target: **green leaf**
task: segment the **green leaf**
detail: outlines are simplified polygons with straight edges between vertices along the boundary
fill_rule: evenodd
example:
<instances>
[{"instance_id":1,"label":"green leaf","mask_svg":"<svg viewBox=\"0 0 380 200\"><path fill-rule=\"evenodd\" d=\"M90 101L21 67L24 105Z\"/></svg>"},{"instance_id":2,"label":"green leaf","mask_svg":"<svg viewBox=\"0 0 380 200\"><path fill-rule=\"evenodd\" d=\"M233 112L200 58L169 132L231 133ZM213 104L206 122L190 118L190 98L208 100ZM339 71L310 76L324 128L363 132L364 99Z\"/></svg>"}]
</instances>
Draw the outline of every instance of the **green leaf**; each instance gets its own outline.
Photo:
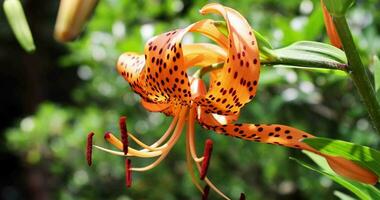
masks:
<instances>
[{"instance_id":1,"label":"green leaf","mask_svg":"<svg viewBox=\"0 0 380 200\"><path fill-rule=\"evenodd\" d=\"M372 63L374 70L375 86L375 90L378 94L380 87L380 62L378 56L375 55L373 58L373 65Z\"/></svg>"},{"instance_id":2,"label":"green leaf","mask_svg":"<svg viewBox=\"0 0 380 200\"><path fill-rule=\"evenodd\" d=\"M346 194L339 191L334 191L334 195L336 196L341 200L354 200L356 199Z\"/></svg>"},{"instance_id":3,"label":"green leaf","mask_svg":"<svg viewBox=\"0 0 380 200\"><path fill-rule=\"evenodd\" d=\"M349 160L355 161L361 165L369 169L375 173L380 177L380 152L376 150L369 147L359 145L344 141L339 140L335 140L324 138L308 138L301 141L309 145L322 153L334 156L339 156Z\"/></svg>"},{"instance_id":4,"label":"green leaf","mask_svg":"<svg viewBox=\"0 0 380 200\"><path fill-rule=\"evenodd\" d=\"M329 166L326 161L323 157L313 153L305 151L302 152L306 154L306 155L310 157L320 168L318 168L303 161L294 158L290 158L305 167L312 170L322 174L328 177L337 183L348 189L361 199L379 199L380 197L380 191L375 187L371 185L365 184L358 182L350 180L348 180L336 174L333 171Z\"/></svg>"},{"instance_id":5,"label":"green leaf","mask_svg":"<svg viewBox=\"0 0 380 200\"><path fill-rule=\"evenodd\" d=\"M12 30L16 37L20 45L28 52L33 52L35 49L35 47L32 35L21 4L19 0L5 0L3 4L4 13L5 13Z\"/></svg>"},{"instance_id":6,"label":"green leaf","mask_svg":"<svg viewBox=\"0 0 380 200\"><path fill-rule=\"evenodd\" d=\"M346 14L347 10L351 7L352 7L355 2L355 0L323 0L323 2L325 5L330 14L334 16L342 16Z\"/></svg>"},{"instance_id":7,"label":"green leaf","mask_svg":"<svg viewBox=\"0 0 380 200\"><path fill-rule=\"evenodd\" d=\"M316 42L310 41L300 41L286 47L278 49L273 50L274 60L269 61L273 64L280 64L294 66L318 68L331 69L335 69L346 70L347 60L345 54L343 51L333 46L323 43Z\"/></svg>"}]
</instances>

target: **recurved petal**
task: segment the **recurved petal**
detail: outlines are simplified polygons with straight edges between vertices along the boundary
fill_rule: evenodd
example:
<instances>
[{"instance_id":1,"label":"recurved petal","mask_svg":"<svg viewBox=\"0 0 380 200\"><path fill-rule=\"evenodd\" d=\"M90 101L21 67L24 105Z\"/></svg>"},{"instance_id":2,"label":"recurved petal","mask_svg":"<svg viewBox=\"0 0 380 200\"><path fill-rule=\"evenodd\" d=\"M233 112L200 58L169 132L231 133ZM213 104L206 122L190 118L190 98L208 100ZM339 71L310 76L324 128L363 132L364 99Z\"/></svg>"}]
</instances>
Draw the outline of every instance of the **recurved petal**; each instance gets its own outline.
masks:
<instances>
[{"instance_id":1,"label":"recurved petal","mask_svg":"<svg viewBox=\"0 0 380 200\"><path fill-rule=\"evenodd\" d=\"M205 124L214 126L218 126L228 124L235 122L238 118L239 116L238 114L234 115L225 116L208 112L207 113L205 108L201 106L198 106L197 111L197 120L198 120L200 124ZM206 91L206 87L204 83L201 79L197 78L193 78L191 82L191 87L192 95L193 99L203 95L208 91Z\"/></svg>"},{"instance_id":2,"label":"recurved petal","mask_svg":"<svg viewBox=\"0 0 380 200\"><path fill-rule=\"evenodd\" d=\"M227 56L227 52L222 48L216 45L205 43L196 43L194 44L189 44L183 45L183 51L185 62L185 66L189 67L196 66L203 67L212 65L212 64L224 62Z\"/></svg>"},{"instance_id":3,"label":"recurved petal","mask_svg":"<svg viewBox=\"0 0 380 200\"><path fill-rule=\"evenodd\" d=\"M179 29L158 35L150 40L145 47L146 65L146 75L145 79L147 96L153 101L157 103L184 104L189 105L191 96L190 91L190 85L189 83L183 54L181 41L185 33L189 30L190 26L184 29Z\"/></svg>"},{"instance_id":4,"label":"recurved petal","mask_svg":"<svg viewBox=\"0 0 380 200\"><path fill-rule=\"evenodd\" d=\"M132 89L142 97L145 101L149 101L150 102L146 93L145 88L145 84L144 80L145 74L144 70L145 64L145 60L143 55L135 54L137 53L126 52L121 55L118 60L117 65L117 69L118 71L130 85Z\"/></svg>"},{"instance_id":5,"label":"recurved petal","mask_svg":"<svg viewBox=\"0 0 380 200\"><path fill-rule=\"evenodd\" d=\"M140 100L142 101L140 102L143 107L147 110L151 112L162 112L167 109L170 105L168 104L159 104L148 102L144 100Z\"/></svg>"},{"instance_id":6,"label":"recurved petal","mask_svg":"<svg viewBox=\"0 0 380 200\"><path fill-rule=\"evenodd\" d=\"M190 32L197 32L202 34L206 36L212 40L216 43L221 47L225 49L229 48L228 47L228 41L226 36L222 33L219 30L215 25L214 23L215 21L210 19L206 19L197 22L192 25L191 26Z\"/></svg>"},{"instance_id":7,"label":"recurved petal","mask_svg":"<svg viewBox=\"0 0 380 200\"><path fill-rule=\"evenodd\" d=\"M205 96L195 99L197 103L205 107L207 112L211 112L221 115L227 115L238 114L242 106L249 102L255 95L258 82L260 66L258 46L251 28L246 20L236 11L230 8L222 6L223 5L213 3L207 5L201 9L201 14L216 13L221 15L225 18L229 32L228 39L228 56L222 69L214 76L216 78L211 80L209 92Z\"/></svg>"},{"instance_id":8,"label":"recurved petal","mask_svg":"<svg viewBox=\"0 0 380 200\"><path fill-rule=\"evenodd\" d=\"M331 168L338 174L347 178L355 180L363 183L374 184L377 182L378 178L374 173L367 169L360 166L352 161L339 157L330 156L319 152L301 141L301 139L315 137L310 134L292 127L276 124L269 125L261 124L231 124L221 125L207 124L207 122L202 124L205 128L213 130L218 133L246 140L289 147L309 151L320 155L326 158Z\"/></svg>"}]
</instances>

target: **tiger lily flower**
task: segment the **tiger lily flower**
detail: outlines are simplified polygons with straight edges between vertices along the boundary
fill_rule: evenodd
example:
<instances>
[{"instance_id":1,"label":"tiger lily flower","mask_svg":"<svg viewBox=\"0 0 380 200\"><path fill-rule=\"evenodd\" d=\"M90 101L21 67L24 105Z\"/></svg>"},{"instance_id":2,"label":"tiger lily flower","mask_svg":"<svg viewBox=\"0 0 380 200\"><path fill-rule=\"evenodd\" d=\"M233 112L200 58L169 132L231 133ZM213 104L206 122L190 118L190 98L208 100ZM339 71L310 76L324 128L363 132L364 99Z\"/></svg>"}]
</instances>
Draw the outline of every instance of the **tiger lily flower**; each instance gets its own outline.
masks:
<instances>
[{"instance_id":1,"label":"tiger lily flower","mask_svg":"<svg viewBox=\"0 0 380 200\"><path fill-rule=\"evenodd\" d=\"M346 177L367 183L376 183L378 177L370 171L346 159L324 155L301 141L304 138L315 137L310 134L292 127L276 124L263 124L233 123L238 119L241 108L253 99L256 93L259 79L260 67L258 44L250 26L243 16L235 10L215 3L205 6L200 10L201 14L215 13L220 15L225 19L228 30L228 37L221 33L209 19L200 21L183 28L161 34L149 40L145 47L145 55L128 52L121 55L117 64L118 71L141 98L141 105L147 110L153 112L161 112L174 118L164 135L154 143L149 145L142 142L131 132L127 131L125 124L125 118L121 118L122 141L110 133L106 133L105 139L121 151L115 151L94 145L93 147L121 156L145 158L157 158L152 164L142 167L131 167L129 159L127 163L127 179L130 186L130 171L146 171L155 167L164 159L181 136L183 129L186 129L186 141L187 165L194 184L202 192L205 199L210 188L226 199L230 199L211 182L206 173L212 150L212 141L207 139L203 156L199 156L195 148L195 133L194 128L195 122L199 122L203 127L216 133L251 141L284 146L313 152L325 157L336 172ZM194 66L205 67L223 62L223 67L210 72L210 84L208 89L202 79L194 74L188 74L187 69ZM181 44L181 40L187 32L198 32L213 40L217 45L205 43L187 44ZM193 170L195 165L201 180L205 181L206 187L203 189ZM138 149L133 148L127 144L127 136L142 148ZM92 149L92 138L89 143L90 152ZM241 199L245 198L243 193Z\"/></svg>"}]
</instances>

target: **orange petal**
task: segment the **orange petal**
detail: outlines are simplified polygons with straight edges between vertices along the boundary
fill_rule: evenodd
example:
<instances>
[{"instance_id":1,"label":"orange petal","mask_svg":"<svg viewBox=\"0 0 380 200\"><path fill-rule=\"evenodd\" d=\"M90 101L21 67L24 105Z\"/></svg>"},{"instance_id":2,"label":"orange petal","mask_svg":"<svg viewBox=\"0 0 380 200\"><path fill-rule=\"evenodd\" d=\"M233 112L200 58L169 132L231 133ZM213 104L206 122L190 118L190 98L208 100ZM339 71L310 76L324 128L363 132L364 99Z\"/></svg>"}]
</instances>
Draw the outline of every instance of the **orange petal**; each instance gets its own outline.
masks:
<instances>
[{"instance_id":1,"label":"orange petal","mask_svg":"<svg viewBox=\"0 0 380 200\"><path fill-rule=\"evenodd\" d=\"M334 46L338 48L342 48L342 44L338 34L335 27L331 16L328 11L323 2L323 0L321 0L321 5L323 9L323 15L326 29L328 36L330 39L330 43Z\"/></svg>"},{"instance_id":2,"label":"orange petal","mask_svg":"<svg viewBox=\"0 0 380 200\"><path fill-rule=\"evenodd\" d=\"M185 64L184 65L188 67L197 66L203 67L212 65L212 64L224 62L225 58L226 60L227 55L226 51L222 48L218 46L212 44L204 43L197 43L195 44L189 44L183 45L183 52L185 60Z\"/></svg>"},{"instance_id":3,"label":"orange petal","mask_svg":"<svg viewBox=\"0 0 380 200\"><path fill-rule=\"evenodd\" d=\"M143 81L145 76L144 70L145 64L144 56L143 55L139 55L135 53L131 53L127 52L128 53L123 53L119 58L117 64L117 69L119 73L123 76L125 80L127 80L133 90L137 93L146 101L150 102L152 100L149 100L145 90L145 82Z\"/></svg>"},{"instance_id":4,"label":"orange petal","mask_svg":"<svg viewBox=\"0 0 380 200\"><path fill-rule=\"evenodd\" d=\"M225 115L212 114L206 111L204 107L198 106L197 113L198 120L202 125L203 123L210 124L216 126L221 125L228 124L232 123L237 120L239 116L238 114L234 115L224 116ZM191 84L192 98L197 98L202 95L206 94L206 87L202 79L197 78L193 78Z\"/></svg>"},{"instance_id":5,"label":"orange petal","mask_svg":"<svg viewBox=\"0 0 380 200\"><path fill-rule=\"evenodd\" d=\"M209 92L202 98L198 98L195 102L207 108L206 111L219 114L220 115L230 115L239 113L241 107L250 101L255 95L258 82L260 66L258 46L251 28L246 20L236 11L230 8L224 7L219 4L209 4L201 9L201 14L213 13L217 13L221 15L225 18L229 32L228 39L228 57L223 67L215 77L217 78L211 81Z\"/></svg>"},{"instance_id":6,"label":"orange petal","mask_svg":"<svg viewBox=\"0 0 380 200\"><path fill-rule=\"evenodd\" d=\"M184 35L189 30L190 26L186 28L168 32L157 36L149 41L145 47L146 61L146 72L145 83L147 87L145 88L149 98L158 103L184 104L189 105L191 96L190 91L190 86L186 70L182 48L181 41Z\"/></svg>"},{"instance_id":7,"label":"orange petal","mask_svg":"<svg viewBox=\"0 0 380 200\"><path fill-rule=\"evenodd\" d=\"M147 110L151 112L161 112L168 108L171 105L167 104L159 104L148 102L144 100L140 100L142 101L140 102L143 107Z\"/></svg>"},{"instance_id":8,"label":"orange petal","mask_svg":"<svg viewBox=\"0 0 380 200\"><path fill-rule=\"evenodd\" d=\"M298 149L307 150L325 157L331 168L338 174L347 178L355 180L363 183L374 184L378 181L378 177L374 173L367 169L360 166L352 161L339 157L330 156L319 152L306 144L301 142L302 139L315 137L314 136L305 132L289 126L275 124L271 125L257 124L239 124L215 125L211 125L203 122L203 127L213 130L218 133L247 140L270 144L279 145Z\"/></svg>"},{"instance_id":9,"label":"orange petal","mask_svg":"<svg viewBox=\"0 0 380 200\"><path fill-rule=\"evenodd\" d=\"M177 113L175 113L175 109L176 109L174 105L167 104L163 104L151 103L144 100L141 100L141 105L147 110L151 112L161 112L168 116L173 116Z\"/></svg>"},{"instance_id":10,"label":"orange petal","mask_svg":"<svg viewBox=\"0 0 380 200\"><path fill-rule=\"evenodd\" d=\"M193 32L198 32L206 36L211 39L215 42L221 47L225 49L229 48L228 47L228 40L224 34L220 32L218 28L214 25L214 20L207 19L196 22L192 25L190 30L188 31Z\"/></svg>"},{"instance_id":11,"label":"orange petal","mask_svg":"<svg viewBox=\"0 0 380 200\"><path fill-rule=\"evenodd\" d=\"M146 66L144 70L146 74L144 82L146 94L151 101L158 103L165 103L189 105L191 96L190 91L190 85L186 71L187 67L195 64L200 65L210 64L215 61L220 61L225 57L225 53L222 49L212 45L188 45L186 50L183 52L181 41L184 35L190 31L199 32L209 37L215 41L220 45L225 45L226 39L224 35L213 25L212 20L204 20L193 24L183 29L179 29L158 35L150 40L145 47L145 56ZM207 60L200 60L199 56L201 52L211 57ZM211 51L210 47L214 47L214 51ZM193 51L198 50L198 55Z\"/></svg>"},{"instance_id":12,"label":"orange petal","mask_svg":"<svg viewBox=\"0 0 380 200\"><path fill-rule=\"evenodd\" d=\"M347 178L355 180L360 182L375 185L378 181L378 176L371 171L365 168L364 168L352 161L344 159L344 158L326 155L324 155L330 167L338 174Z\"/></svg>"}]
</instances>

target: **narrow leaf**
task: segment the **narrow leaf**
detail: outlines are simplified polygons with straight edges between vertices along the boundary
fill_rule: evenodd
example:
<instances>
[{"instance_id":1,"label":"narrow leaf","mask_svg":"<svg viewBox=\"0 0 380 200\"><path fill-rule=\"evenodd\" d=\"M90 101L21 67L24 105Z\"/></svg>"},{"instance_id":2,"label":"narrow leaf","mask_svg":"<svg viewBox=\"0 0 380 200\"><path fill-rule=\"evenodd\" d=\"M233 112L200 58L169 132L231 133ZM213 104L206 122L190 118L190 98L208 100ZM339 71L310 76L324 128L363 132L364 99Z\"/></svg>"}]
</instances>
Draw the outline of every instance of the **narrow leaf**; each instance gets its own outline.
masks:
<instances>
[{"instance_id":1,"label":"narrow leaf","mask_svg":"<svg viewBox=\"0 0 380 200\"><path fill-rule=\"evenodd\" d=\"M35 49L35 47L32 35L21 4L19 0L5 0L3 4L3 6L4 12L11 27L11 28L19 43L24 49L25 51L29 52L33 52Z\"/></svg>"},{"instance_id":2,"label":"narrow leaf","mask_svg":"<svg viewBox=\"0 0 380 200\"><path fill-rule=\"evenodd\" d=\"M373 171L376 175L380 176L380 152L372 148L355 144L344 141L339 140L335 140L324 138L312 138L308 139L304 139L303 142L309 145L322 153L334 156L339 156L349 160L355 161L359 164Z\"/></svg>"},{"instance_id":3,"label":"narrow leaf","mask_svg":"<svg viewBox=\"0 0 380 200\"><path fill-rule=\"evenodd\" d=\"M373 65L372 63L374 70L375 85L375 89L378 94L380 87L380 62L378 56L375 55L373 58Z\"/></svg>"},{"instance_id":4,"label":"narrow leaf","mask_svg":"<svg viewBox=\"0 0 380 200\"><path fill-rule=\"evenodd\" d=\"M316 154L304 151L302 152L304 153L310 157L315 163L317 163L320 168L318 168L307 163L303 161L292 158L290 159L294 160L303 166L307 168L322 174L328 177L337 183L341 185L349 190L355 194L358 198L363 199L379 199L380 197L380 191L375 187L371 185L365 184L350 180L348 180L334 173L327 163L327 161L322 157Z\"/></svg>"}]
</instances>

